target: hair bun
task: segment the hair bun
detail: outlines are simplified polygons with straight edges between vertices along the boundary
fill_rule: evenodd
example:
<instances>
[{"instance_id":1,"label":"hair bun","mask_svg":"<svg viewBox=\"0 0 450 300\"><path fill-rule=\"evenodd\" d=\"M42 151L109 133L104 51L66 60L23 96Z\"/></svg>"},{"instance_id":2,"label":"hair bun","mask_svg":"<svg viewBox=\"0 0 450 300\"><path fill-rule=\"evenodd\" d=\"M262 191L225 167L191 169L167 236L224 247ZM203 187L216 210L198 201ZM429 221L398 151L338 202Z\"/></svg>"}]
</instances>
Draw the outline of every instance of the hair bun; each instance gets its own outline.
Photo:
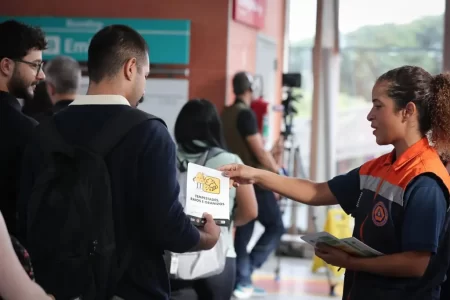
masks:
<instances>
[{"instance_id":1,"label":"hair bun","mask_svg":"<svg viewBox=\"0 0 450 300\"><path fill-rule=\"evenodd\" d=\"M431 96L429 99L429 110L431 118L431 133L430 140L437 150L442 156L446 160L450 159L450 74L447 73L443 74L439 74L433 77L430 83L430 88Z\"/></svg>"},{"instance_id":2,"label":"hair bun","mask_svg":"<svg viewBox=\"0 0 450 300\"><path fill-rule=\"evenodd\" d=\"M448 89L450 86L450 82L448 76L448 74L440 74L433 76L431 82L430 81L431 89L432 93L436 95L437 94L441 92L443 91L441 90Z\"/></svg>"}]
</instances>

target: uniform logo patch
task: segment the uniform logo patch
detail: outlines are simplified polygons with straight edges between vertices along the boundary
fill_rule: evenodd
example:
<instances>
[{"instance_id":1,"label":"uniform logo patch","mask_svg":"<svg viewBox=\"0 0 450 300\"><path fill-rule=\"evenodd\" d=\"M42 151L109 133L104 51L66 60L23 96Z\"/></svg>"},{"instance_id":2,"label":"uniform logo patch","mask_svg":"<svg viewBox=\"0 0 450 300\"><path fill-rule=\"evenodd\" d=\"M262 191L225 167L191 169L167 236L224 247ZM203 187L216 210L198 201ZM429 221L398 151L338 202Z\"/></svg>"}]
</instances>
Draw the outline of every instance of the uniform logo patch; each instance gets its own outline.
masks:
<instances>
[{"instance_id":1,"label":"uniform logo patch","mask_svg":"<svg viewBox=\"0 0 450 300\"><path fill-rule=\"evenodd\" d=\"M372 218L373 222L375 225L380 227L385 225L387 223L388 217L388 211L386 207L382 201L379 201L374 207L372 213Z\"/></svg>"}]
</instances>

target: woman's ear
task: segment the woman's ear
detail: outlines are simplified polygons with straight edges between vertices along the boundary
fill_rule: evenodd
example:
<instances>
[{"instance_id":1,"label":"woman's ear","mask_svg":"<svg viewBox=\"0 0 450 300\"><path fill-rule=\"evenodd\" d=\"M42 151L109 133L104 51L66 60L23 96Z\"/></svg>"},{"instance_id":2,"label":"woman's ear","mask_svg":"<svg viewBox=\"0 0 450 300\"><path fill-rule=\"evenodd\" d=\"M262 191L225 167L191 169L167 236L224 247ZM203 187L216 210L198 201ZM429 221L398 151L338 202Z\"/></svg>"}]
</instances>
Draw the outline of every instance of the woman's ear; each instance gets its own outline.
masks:
<instances>
[{"instance_id":1,"label":"woman's ear","mask_svg":"<svg viewBox=\"0 0 450 300\"><path fill-rule=\"evenodd\" d=\"M406 106L405 109L407 114L411 116L415 114L417 110L416 106L413 102L409 102Z\"/></svg>"},{"instance_id":2,"label":"woman's ear","mask_svg":"<svg viewBox=\"0 0 450 300\"><path fill-rule=\"evenodd\" d=\"M409 118L415 115L417 111L417 107L416 106L413 102L409 102L406 106L404 110L403 111L403 118L405 122L408 118Z\"/></svg>"}]
</instances>

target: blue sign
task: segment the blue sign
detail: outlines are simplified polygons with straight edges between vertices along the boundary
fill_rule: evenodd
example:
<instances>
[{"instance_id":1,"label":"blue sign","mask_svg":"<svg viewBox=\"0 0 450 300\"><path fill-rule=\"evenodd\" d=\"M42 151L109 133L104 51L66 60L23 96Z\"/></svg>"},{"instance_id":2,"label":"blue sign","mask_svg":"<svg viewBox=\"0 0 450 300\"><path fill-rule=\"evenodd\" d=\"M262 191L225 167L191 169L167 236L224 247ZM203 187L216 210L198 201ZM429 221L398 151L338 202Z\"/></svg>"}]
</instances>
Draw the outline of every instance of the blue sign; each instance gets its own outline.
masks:
<instances>
[{"instance_id":1,"label":"blue sign","mask_svg":"<svg viewBox=\"0 0 450 300\"><path fill-rule=\"evenodd\" d=\"M137 19L107 18L74 18L52 17L10 17L0 16L0 22L10 19L14 19L27 24L41 27L46 34L48 42L48 48L44 53L44 60L50 59L58 55L65 55L70 56L79 61L87 61L88 46L93 35L101 29L106 26L114 24L122 24L127 25L135 29L143 36L150 48L150 62L153 64L181 64L185 65L189 64L190 44L190 20Z\"/></svg>"}]
</instances>

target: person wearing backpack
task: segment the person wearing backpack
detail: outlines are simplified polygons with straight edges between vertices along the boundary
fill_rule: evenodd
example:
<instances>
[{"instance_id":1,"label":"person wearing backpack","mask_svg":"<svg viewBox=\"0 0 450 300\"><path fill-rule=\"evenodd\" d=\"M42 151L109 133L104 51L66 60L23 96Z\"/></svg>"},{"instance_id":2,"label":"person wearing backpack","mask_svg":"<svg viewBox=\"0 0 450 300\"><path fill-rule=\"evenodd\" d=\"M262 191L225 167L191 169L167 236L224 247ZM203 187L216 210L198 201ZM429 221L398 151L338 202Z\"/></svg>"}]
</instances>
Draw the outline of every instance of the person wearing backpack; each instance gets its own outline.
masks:
<instances>
[{"instance_id":1,"label":"person wearing backpack","mask_svg":"<svg viewBox=\"0 0 450 300\"><path fill-rule=\"evenodd\" d=\"M191 298L201 300L229 300L232 295L236 270L235 261L236 254L234 249L232 233L233 226L241 226L257 217L258 209L253 186L242 186L237 189L233 188L230 191L230 213L231 227L221 227L222 231L221 238L213 249L199 253L190 260L187 254L179 256L178 264L178 271L172 272L171 276L172 300L190 300ZM180 186L183 186L183 179L186 175L187 164L191 162L215 169L227 162L232 163L240 163L241 161L239 157L225 150L225 145L220 118L214 105L206 99L194 99L187 102L181 110L176 121L174 131L178 149L177 155L178 159L179 177ZM216 260L209 258L209 254L219 258L219 264L215 265ZM180 197L180 202L185 203L184 197ZM198 270L195 274L189 270Z\"/></svg>"},{"instance_id":2,"label":"person wearing backpack","mask_svg":"<svg viewBox=\"0 0 450 300\"><path fill-rule=\"evenodd\" d=\"M127 300L168 300L170 296L169 280L164 259L164 250L178 253L212 249L220 238L220 229L209 214L205 214L206 221L202 228L193 227L178 200L179 189L176 164L176 147L163 121L135 108L144 93L149 69L149 49L143 37L130 27L123 25L110 25L97 32L91 40L88 51L89 88L86 96L77 96L69 106L38 126L35 136L25 151L23 165L26 170L22 177L19 204L19 227L21 240L32 256L36 282L57 299L100 300L120 299Z\"/></svg>"}]
</instances>

